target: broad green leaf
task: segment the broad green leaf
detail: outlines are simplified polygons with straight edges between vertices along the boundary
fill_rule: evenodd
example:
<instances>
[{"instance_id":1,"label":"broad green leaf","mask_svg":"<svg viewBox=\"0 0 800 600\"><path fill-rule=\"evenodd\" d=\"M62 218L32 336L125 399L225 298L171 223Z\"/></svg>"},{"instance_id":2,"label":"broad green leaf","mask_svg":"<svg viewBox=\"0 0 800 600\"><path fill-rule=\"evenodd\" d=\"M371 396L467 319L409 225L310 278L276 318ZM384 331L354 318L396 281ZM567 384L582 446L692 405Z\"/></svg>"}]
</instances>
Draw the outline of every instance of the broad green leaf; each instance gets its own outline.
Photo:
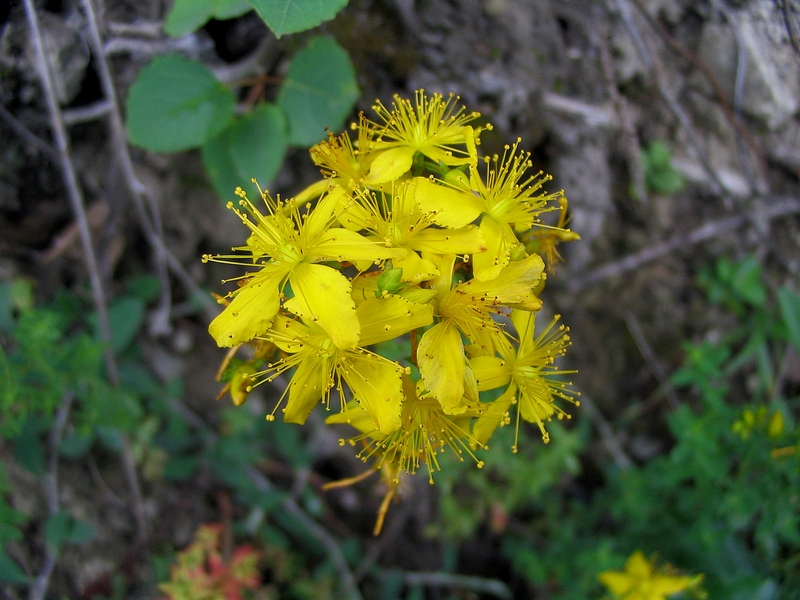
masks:
<instances>
[{"instance_id":1,"label":"broad green leaf","mask_svg":"<svg viewBox=\"0 0 800 600\"><path fill-rule=\"evenodd\" d=\"M167 16L164 29L167 34L174 37L183 37L199 28L212 18L223 20L233 18L249 12L253 8L244 0L175 0L172 8Z\"/></svg>"},{"instance_id":2,"label":"broad green leaf","mask_svg":"<svg viewBox=\"0 0 800 600\"><path fill-rule=\"evenodd\" d=\"M278 172L283 162L288 144L286 118L279 107L269 104L263 104L244 116L236 119L223 131L205 144L202 149L203 162L218 195L225 200L234 199L234 191L239 185L253 198L259 198L258 188L250 181L255 177L263 189L268 187Z\"/></svg>"},{"instance_id":3,"label":"broad green leaf","mask_svg":"<svg viewBox=\"0 0 800 600\"><path fill-rule=\"evenodd\" d=\"M135 337L143 323L145 312L145 304L141 299L130 297L123 297L114 301L108 308L108 315L112 341L112 347L117 354L128 347ZM89 320L93 327L97 329L97 319L96 314L92 314Z\"/></svg>"},{"instance_id":4,"label":"broad green leaf","mask_svg":"<svg viewBox=\"0 0 800 600\"><path fill-rule=\"evenodd\" d=\"M330 37L320 36L311 39L307 46L292 59L284 84L279 93L277 103L288 116L289 140L292 145L311 146L326 137L325 128L335 131L340 129L359 95L359 90L352 65L346 52Z\"/></svg>"},{"instance_id":5,"label":"broad green leaf","mask_svg":"<svg viewBox=\"0 0 800 600\"><path fill-rule=\"evenodd\" d=\"M787 329L789 340L800 353L800 295L787 287L782 287L778 293L778 297L781 313Z\"/></svg>"},{"instance_id":6,"label":"broad green leaf","mask_svg":"<svg viewBox=\"0 0 800 600\"><path fill-rule=\"evenodd\" d=\"M63 510L59 510L56 514L52 515L46 522L44 531L45 537L49 544L57 548L66 543L79 544L89 541L94 538L95 534L94 529L86 522L73 517L67 512Z\"/></svg>"},{"instance_id":7,"label":"broad green leaf","mask_svg":"<svg viewBox=\"0 0 800 600\"><path fill-rule=\"evenodd\" d=\"M13 559L10 558L2 548L0 548L0 581L3 581L14 584L24 584L28 583L30 579L16 563Z\"/></svg>"},{"instance_id":8,"label":"broad green leaf","mask_svg":"<svg viewBox=\"0 0 800 600\"><path fill-rule=\"evenodd\" d=\"M221 84L206 67L199 63L173 54L157 57L142 70L132 87L127 101L128 127L132 143L152 151L173 152L197 147L226 127L233 115L235 97L232 91Z\"/></svg>"},{"instance_id":9,"label":"broad green leaf","mask_svg":"<svg viewBox=\"0 0 800 600\"><path fill-rule=\"evenodd\" d=\"M347 4L347 0L247 0L271 29L277 37L290 33L294 33L312 28L332 18Z\"/></svg>"}]
</instances>

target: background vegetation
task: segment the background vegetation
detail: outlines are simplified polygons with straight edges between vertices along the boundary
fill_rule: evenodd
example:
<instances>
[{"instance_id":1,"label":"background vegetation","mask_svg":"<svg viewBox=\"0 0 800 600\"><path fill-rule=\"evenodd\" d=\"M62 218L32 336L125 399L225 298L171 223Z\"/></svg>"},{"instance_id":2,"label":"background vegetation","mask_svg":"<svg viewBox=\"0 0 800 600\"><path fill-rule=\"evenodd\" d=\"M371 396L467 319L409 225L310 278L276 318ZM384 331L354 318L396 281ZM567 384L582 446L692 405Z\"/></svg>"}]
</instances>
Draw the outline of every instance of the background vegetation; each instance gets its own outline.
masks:
<instances>
[{"instance_id":1,"label":"background vegetation","mask_svg":"<svg viewBox=\"0 0 800 600\"><path fill-rule=\"evenodd\" d=\"M745 2L440 0L285 2L231 0L119 2L26 0L0 10L0 399L0 594L8 598L512 598L571 599L602 598L599 572L620 568L637 549L686 573L702 573L708 599L800 599L800 43L800 5L791 0ZM573 346L567 359L583 401L571 421L553 424L550 445L525 428L517 455L499 438L485 454L486 469L454 462L430 486L425 475L409 480L378 539L370 533L384 491L375 479L326 493L321 486L364 469L317 420L300 428L262 419L275 391L264 388L238 409L217 395L216 369L223 356L205 330L218 309L209 292L233 272L199 262L202 253L225 251L241 237L240 222L223 208L233 189L255 177L287 197L318 177L306 148L396 92L408 96L415 88L457 93L496 127L483 135L485 151L498 151L518 137L571 200L571 228L583 234L548 281L547 298L572 328Z\"/></svg>"}]
</instances>

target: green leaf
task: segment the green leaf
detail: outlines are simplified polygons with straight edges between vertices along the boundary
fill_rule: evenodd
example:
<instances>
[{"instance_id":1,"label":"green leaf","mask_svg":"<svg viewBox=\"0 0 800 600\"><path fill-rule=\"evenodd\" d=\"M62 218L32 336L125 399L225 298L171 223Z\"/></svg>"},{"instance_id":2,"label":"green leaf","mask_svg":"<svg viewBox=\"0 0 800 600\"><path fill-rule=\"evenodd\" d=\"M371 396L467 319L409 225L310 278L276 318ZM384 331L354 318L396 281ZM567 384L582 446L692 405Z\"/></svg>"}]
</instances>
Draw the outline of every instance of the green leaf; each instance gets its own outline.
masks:
<instances>
[{"instance_id":1,"label":"green leaf","mask_svg":"<svg viewBox=\"0 0 800 600\"><path fill-rule=\"evenodd\" d=\"M109 326L111 331L112 345L113 350L118 353L127 348L136 336L143 323L145 312L145 304L141 299L130 297L121 297L110 304L108 308ZM98 326L96 314L92 314L89 320L95 330Z\"/></svg>"},{"instance_id":2,"label":"green leaf","mask_svg":"<svg viewBox=\"0 0 800 600\"><path fill-rule=\"evenodd\" d=\"M221 198L230 199L234 197L234 190L240 186L252 197L258 198L260 194L251 180L255 177L263 188L268 187L279 171L286 153L288 141L286 118L282 110L275 105L263 104L244 116L236 119L223 131L205 144L202 149L203 162L216 191Z\"/></svg>"},{"instance_id":3,"label":"green leaf","mask_svg":"<svg viewBox=\"0 0 800 600\"><path fill-rule=\"evenodd\" d=\"M290 33L294 33L312 28L332 18L347 4L347 0L246 0L254 8L277 37Z\"/></svg>"},{"instance_id":4,"label":"green leaf","mask_svg":"<svg viewBox=\"0 0 800 600\"><path fill-rule=\"evenodd\" d=\"M197 147L226 127L233 115L235 100L233 92L218 82L210 71L200 63L172 54L157 57L141 71L130 91L127 103L128 125L131 142L151 151L172 152Z\"/></svg>"},{"instance_id":5,"label":"green leaf","mask_svg":"<svg viewBox=\"0 0 800 600\"><path fill-rule=\"evenodd\" d=\"M10 558L2 548L0 548L0 581L3 581L14 584L25 584L29 582L30 578L20 568L13 559Z\"/></svg>"},{"instance_id":6,"label":"green leaf","mask_svg":"<svg viewBox=\"0 0 800 600\"><path fill-rule=\"evenodd\" d=\"M292 59L284 84L279 93L277 102L287 115L289 126L289 140L292 145L311 146L325 137L325 126L334 131L341 128L360 93L356 80L353 67L346 52L330 37L320 36L311 39L307 46Z\"/></svg>"},{"instance_id":7,"label":"green leaf","mask_svg":"<svg viewBox=\"0 0 800 600\"><path fill-rule=\"evenodd\" d=\"M786 326L790 343L800 352L800 295L787 287L783 286L778 292L778 299L781 313Z\"/></svg>"},{"instance_id":8,"label":"green leaf","mask_svg":"<svg viewBox=\"0 0 800 600\"><path fill-rule=\"evenodd\" d=\"M17 461L27 470L36 475L41 475L45 473L46 467L46 457L44 445L39 437L43 427L37 418L29 418L24 422L19 436L14 439L14 454Z\"/></svg>"},{"instance_id":9,"label":"green leaf","mask_svg":"<svg viewBox=\"0 0 800 600\"><path fill-rule=\"evenodd\" d=\"M164 29L167 34L174 37L183 37L199 28L212 18L223 20L233 18L249 12L253 8L244 0L175 0L172 8L167 16Z\"/></svg>"},{"instance_id":10,"label":"green leaf","mask_svg":"<svg viewBox=\"0 0 800 600\"><path fill-rule=\"evenodd\" d=\"M56 514L52 515L46 522L44 532L45 537L49 544L56 548L58 548L66 543L79 544L87 542L94 538L95 534L94 529L87 523L73 517L67 512L63 510L59 510Z\"/></svg>"},{"instance_id":11,"label":"green leaf","mask_svg":"<svg viewBox=\"0 0 800 600\"><path fill-rule=\"evenodd\" d=\"M64 456L72 459L79 458L85 455L92 446L94 439L92 435L86 435L79 432L75 432L64 437L59 446L59 453Z\"/></svg>"}]
</instances>

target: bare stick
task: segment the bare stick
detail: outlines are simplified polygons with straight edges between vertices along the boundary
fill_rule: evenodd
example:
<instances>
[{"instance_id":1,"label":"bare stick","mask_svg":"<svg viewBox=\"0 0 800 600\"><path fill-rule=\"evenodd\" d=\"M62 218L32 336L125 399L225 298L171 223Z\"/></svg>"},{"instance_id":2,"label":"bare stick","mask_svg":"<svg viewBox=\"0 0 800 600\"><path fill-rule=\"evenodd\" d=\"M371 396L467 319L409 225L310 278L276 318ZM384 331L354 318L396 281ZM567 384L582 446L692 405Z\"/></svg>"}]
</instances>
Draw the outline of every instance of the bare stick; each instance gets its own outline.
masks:
<instances>
[{"instance_id":1,"label":"bare stick","mask_svg":"<svg viewBox=\"0 0 800 600\"><path fill-rule=\"evenodd\" d=\"M654 54L650 52L630 12L628 0L615 0L623 16L623 20L631 35L644 61L652 71L653 76L660 95L679 122L686 134L690 145L701 164L716 188L715 192L720 194L724 192L725 188L711 163L707 153L699 137L696 133L689 117L666 85L661 64L654 58Z\"/></svg>"},{"instance_id":2,"label":"bare stick","mask_svg":"<svg viewBox=\"0 0 800 600\"><path fill-rule=\"evenodd\" d=\"M155 313L155 317L151 325L154 332L160 335L168 334L171 329L169 316L171 301L170 283L167 268L166 250L163 241L163 228L158 207L146 187L136 177L127 144L127 138L121 116L111 73L103 52L103 48L95 13L91 0L82 0L82 4L88 23L89 37L104 95L110 106L108 114L112 134L111 138L113 147L123 171L126 183L130 191L143 224L147 230L146 235L154 250L154 264L160 283L159 305ZM144 208L143 199L147 201L150 210L148 215Z\"/></svg>"},{"instance_id":3,"label":"bare stick","mask_svg":"<svg viewBox=\"0 0 800 600\"><path fill-rule=\"evenodd\" d=\"M105 360L109 378L115 383L118 379L116 363L111 346L111 336L106 301L82 196L70 155L69 142L61 115L61 110L56 98L47 63L37 15L32 0L25 0L25 9L35 48L36 64L42 84L47 105L72 212L78 226L85 260L90 280L94 305L98 316L98 328L101 340L106 343Z\"/></svg>"},{"instance_id":4,"label":"bare stick","mask_svg":"<svg viewBox=\"0 0 800 600\"><path fill-rule=\"evenodd\" d=\"M460 589L480 594L487 594L503 600L512 600L514 596L506 584L499 580L441 572L407 572L402 575L403 582L407 585L421 585L429 587Z\"/></svg>"},{"instance_id":5,"label":"bare stick","mask_svg":"<svg viewBox=\"0 0 800 600\"><path fill-rule=\"evenodd\" d=\"M756 208L741 215L728 217L707 223L684 235L680 234L666 241L649 246L640 251L592 270L584 276L573 279L568 285L570 292L579 292L588 286L603 280L629 272L672 252L712 239L750 222L758 222L762 220L770 220L792 214L800 213L800 199L794 198L773 199L766 207Z\"/></svg>"},{"instance_id":6,"label":"bare stick","mask_svg":"<svg viewBox=\"0 0 800 600\"><path fill-rule=\"evenodd\" d=\"M106 346L104 357L108 378L113 385L118 385L119 378L116 360L113 352L107 306L94 250L84 202L70 154L69 141L61 115L61 110L57 101L46 60L37 14L32 0L25 0L25 10L36 50L36 61L42 83L60 158L62 170L72 211L79 229L83 251L90 279L95 310L97 312L100 337ZM144 515L142 499L129 442L127 435L123 437L123 462L134 499L135 514L140 538L145 538L147 528Z\"/></svg>"},{"instance_id":7,"label":"bare stick","mask_svg":"<svg viewBox=\"0 0 800 600\"><path fill-rule=\"evenodd\" d=\"M51 144L43 140L32 132L1 105L0 106L0 115L17 134L26 141L33 145L55 163L60 162L60 155Z\"/></svg>"},{"instance_id":8,"label":"bare stick","mask_svg":"<svg viewBox=\"0 0 800 600\"><path fill-rule=\"evenodd\" d=\"M63 396L52 428L49 433L48 446L48 467L43 479L43 484L48 516L52 517L59 512L58 485L58 449L75 394L70 391ZM41 572L37 576L30 587L28 596L29 600L42 600L46 594L50 578L56 562L58 554L58 549L45 540L45 555Z\"/></svg>"},{"instance_id":9,"label":"bare stick","mask_svg":"<svg viewBox=\"0 0 800 600\"><path fill-rule=\"evenodd\" d=\"M581 406L585 408L588 414L601 436L606 447L614 461L621 470L626 470L631 468L634 464L631 458L627 456L620 441L615 434L611 425L593 403L586 395L581 395Z\"/></svg>"},{"instance_id":10,"label":"bare stick","mask_svg":"<svg viewBox=\"0 0 800 600\"><path fill-rule=\"evenodd\" d=\"M640 352L644 358L650 370L659 382L660 386L664 386L666 396L673 411L678 408L680 403L674 388L661 364L658 360L652 348L643 333L635 317L632 313L628 312L625 317L628 328Z\"/></svg>"}]
</instances>

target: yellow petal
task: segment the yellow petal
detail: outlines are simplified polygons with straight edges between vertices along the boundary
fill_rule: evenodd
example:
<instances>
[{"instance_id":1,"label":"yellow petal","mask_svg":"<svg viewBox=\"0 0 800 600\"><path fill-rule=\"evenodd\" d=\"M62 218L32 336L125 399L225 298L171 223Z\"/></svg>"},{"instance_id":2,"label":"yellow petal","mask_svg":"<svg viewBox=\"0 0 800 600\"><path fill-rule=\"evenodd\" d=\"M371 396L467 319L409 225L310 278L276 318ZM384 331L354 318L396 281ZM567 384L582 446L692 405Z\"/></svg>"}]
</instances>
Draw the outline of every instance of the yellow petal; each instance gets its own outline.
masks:
<instances>
[{"instance_id":1,"label":"yellow petal","mask_svg":"<svg viewBox=\"0 0 800 600\"><path fill-rule=\"evenodd\" d=\"M306 359L301 362L292 377L289 389L289 396L286 408L284 412L284 421L294 423L303 424L312 410L321 400L327 391L331 381L331 372L327 356L320 357L314 351L309 351Z\"/></svg>"},{"instance_id":2,"label":"yellow petal","mask_svg":"<svg viewBox=\"0 0 800 600\"><path fill-rule=\"evenodd\" d=\"M442 229L426 228L413 236L408 245L415 250L441 254L472 254L480 252L485 249L482 233L478 227L471 225L461 229Z\"/></svg>"},{"instance_id":3,"label":"yellow petal","mask_svg":"<svg viewBox=\"0 0 800 600\"><path fill-rule=\"evenodd\" d=\"M406 255L406 250L399 248L390 248L380 245L353 231L343 228L330 228L318 237L316 244L305 252L306 259L312 262L331 261L366 261L373 262L386 259L400 258Z\"/></svg>"},{"instance_id":4,"label":"yellow petal","mask_svg":"<svg viewBox=\"0 0 800 600\"><path fill-rule=\"evenodd\" d=\"M305 325L297 320L288 318L282 315L277 315L266 337L280 349L289 353L296 353L302 350L311 334L311 330Z\"/></svg>"},{"instance_id":5,"label":"yellow petal","mask_svg":"<svg viewBox=\"0 0 800 600\"><path fill-rule=\"evenodd\" d=\"M402 259L393 259L393 267L403 269L402 278L403 281L415 284L433 279L440 275L440 273L435 264L429 260L421 257L414 251L410 249Z\"/></svg>"},{"instance_id":6,"label":"yellow petal","mask_svg":"<svg viewBox=\"0 0 800 600\"><path fill-rule=\"evenodd\" d=\"M484 281L476 278L461 286L464 291L471 296L484 297L491 299L496 303L511 305L526 303L530 304L534 301L538 301L532 292L541 279L544 266L542 259L537 254L520 261L510 261L506 267L501 269L495 278Z\"/></svg>"},{"instance_id":7,"label":"yellow petal","mask_svg":"<svg viewBox=\"0 0 800 600\"><path fill-rule=\"evenodd\" d=\"M209 324L209 332L220 347L232 347L238 344L249 341L267 331L279 309L279 292L278 287L286 269L269 269L265 267L260 274L238 290L230 304Z\"/></svg>"},{"instance_id":8,"label":"yellow petal","mask_svg":"<svg viewBox=\"0 0 800 600\"><path fill-rule=\"evenodd\" d=\"M376 355L358 352L347 352L347 363L343 376L353 395L363 409L371 415L375 428L385 435L400 429L401 421L401 409L403 398L401 374L403 370L397 365Z\"/></svg>"},{"instance_id":9,"label":"yellow petal","mask_svg":"<svg viewBox=\"0 0 800 600\"><path fill-rule=\"evenodd\" d=\"M431 220L438 225L454 229L460 229L476 220L483 210L483 204L478 197L470 193L435 183L428 178L416 178L415 200L422 211L436 213Z\"/></svg>"},{"instance_id":10,"label":"yellow petal","mask_svg":"<svg viewBox=\"0 0 800 600\"><path fill-rule=\"evenodd\" d=\"M621 572L615 571L606 571L598 575L599 580L609 591L617 596L621 597L628 592L636 585L631 576Z\"/></svg>"},{"instance_id":11,"label":"yellow petal","mask_svg":"<svg viewBox=\"0 0 800 600\"><path fill-rule=\"evenodd\" d=\"M505 416L511 405L514 395L510 389L491 403L482 403L482 411L475 423L472 435L476 442L481 445L485 445L497 428L507 418Z\"/></svg>"},{"instance_id":12,"label":"yellow petal","mask_svg":"<svg viewBox=\"0 0 800 600\"><path fill-rule=\"evenodd\" d=\"M426 326L432 323L433 317L433 309L430 305L414 303L395 295L379 298L372 296L358 306L356 311L361 325L361 335L360 342L361 346L367 346L398 337L417 328Z\"/></svg>"},{"instance_id":13,"label":"yellow petal","mask_svg":"<svg viewBox=\"0 0 800 600\"><path fill-rule=\"evenodd\" d=\"M464 382L466 363L461 335L455 325L448 319L426 331L420 341L417 352L417 361L425 386L438 400L447 414L462 414L467 408L460 403L464 394Z\"/></svg>"},{"instance_id":14,"label":"yellow petal","mask_svg":"<svg viewBox=\"0 0 800 600\"><path fill-rule=\"evenodd\" d=\"M359 344L360 327L351 295L351 285L347 278L338 271L330 267L305 263L298 263L290 276L290 283L295 296L284 303L284 308L299 316L308 322L313 322L324 330L338 348L353 348Z\"/></svg>"},{"instance_id":15,"label":"yellow petal","mask_svg":"<svg viewBox=\"0 0 800 600\"><path fill-rule=\"evenodd\" d=\"M479 225L485 242L486 251L473 255L473 265L475 277L483 282L496 278L504 267L509 263L510 251L518 242L512 230L508 224L499 222L488 215L484 215Z\"/></svg>"},{"instance_id":16,"label":"yellow petal","mask_svg":"<svg viewBox=\"0 0 800 600\"><path fill-rule=\"evenodd\" d=\"M392 181L397 180L410 170L415 152L414 148L407 146L400 146L381 151L371 164L370 171L366 179L366 183L370 185L375 185Z\"/></svg>"},{"instance_id":17,"label":"yellow petal","mask_svg":"<svg viewBox=\"0 0 800 600\"><path fill-rule=\"evenodd\" d=\"M299 204L303 204L308 201L313 200L319 197L333 185L336 185L336 179L322 179L310 185L294 197L295 201Z\"/></svg>"},{"instance_id":18,"label":"yellow petal","mask_svg":"<svg viewBox=\"0 0 800 600\"><path fill-rule=\"evenodd\" d=\"M338 207L343 196L346 196L346 192L340 187L334 187L329 193L323 196L317 201L316 205L312 206L301 228L301 244L304 248L314 244L319 237L331 226L335 209Z\"/></svg>"},{"instance_id":19,"label":"yellow petal","mask_svg":"<svg viewBox=\"0 0 800 600\"><path fill-rule=\"evenodd\" d=\"M510 382L512 373L512 366L505 360L499 357L491 356L478 356L473 358L469 361L475 374L479 391L484 391L498 388L506 385Z\"/></svg>"}]
</instances>

